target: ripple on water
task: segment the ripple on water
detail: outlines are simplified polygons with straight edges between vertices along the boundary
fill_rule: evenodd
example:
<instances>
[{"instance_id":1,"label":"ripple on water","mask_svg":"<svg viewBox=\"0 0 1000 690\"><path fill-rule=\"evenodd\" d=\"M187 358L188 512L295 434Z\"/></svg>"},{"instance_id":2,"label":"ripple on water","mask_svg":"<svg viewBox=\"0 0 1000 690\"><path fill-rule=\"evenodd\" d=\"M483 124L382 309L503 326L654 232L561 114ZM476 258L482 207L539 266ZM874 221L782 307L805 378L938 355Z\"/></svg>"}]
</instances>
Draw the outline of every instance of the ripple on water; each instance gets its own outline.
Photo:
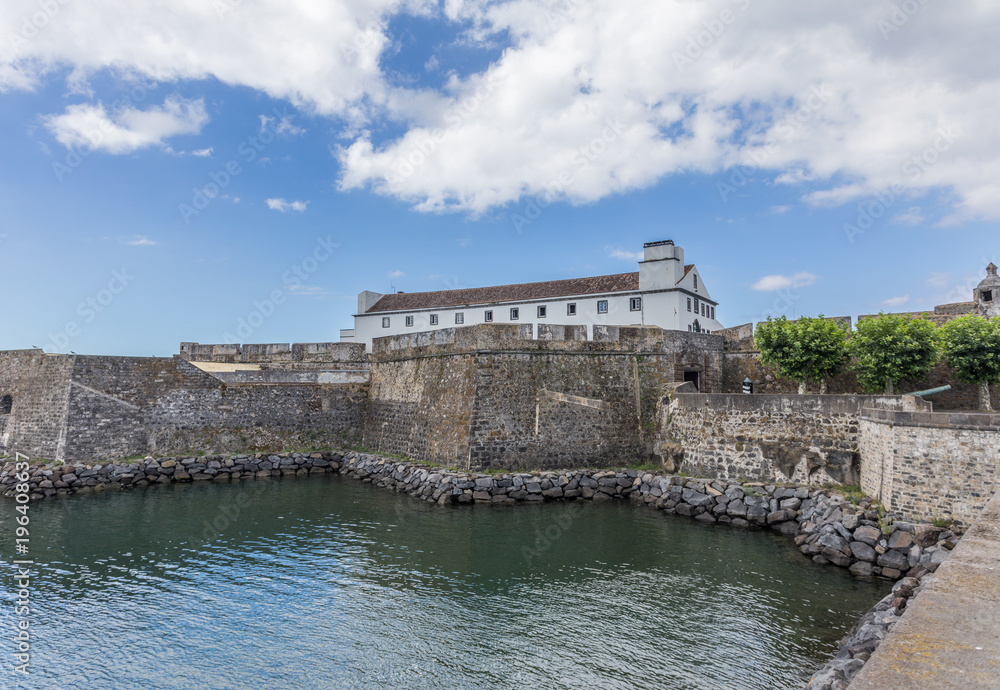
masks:
<instances>
[{"instance_id":1,"label":"ripple on water","mask_svg":"<svg viewBox=\"0 0 1000 690\"><path fill-rule=\"evenodd\" d=\"M245 485L188 486L100 495L32 506L32 548L46 555L32 585L33 677L19 686L4 667L3 687L120 688L544 687L549 688L774 688L798 686L835 651L838 638L885 592L885 585L857 582L838 569L817 567L775 535L714 528L625 504L585 504L562 535L531 559L524 552L562 516L563 506L441 508L337 477L260 484L250 507L207 542L201 535ZM15 513L7 503L0 505L0 525L10 527ZM0 618L12 625L12 606L4 606ZM4 604L14 600L11 592L1 591Z\"/></svg>"}]
</instances>

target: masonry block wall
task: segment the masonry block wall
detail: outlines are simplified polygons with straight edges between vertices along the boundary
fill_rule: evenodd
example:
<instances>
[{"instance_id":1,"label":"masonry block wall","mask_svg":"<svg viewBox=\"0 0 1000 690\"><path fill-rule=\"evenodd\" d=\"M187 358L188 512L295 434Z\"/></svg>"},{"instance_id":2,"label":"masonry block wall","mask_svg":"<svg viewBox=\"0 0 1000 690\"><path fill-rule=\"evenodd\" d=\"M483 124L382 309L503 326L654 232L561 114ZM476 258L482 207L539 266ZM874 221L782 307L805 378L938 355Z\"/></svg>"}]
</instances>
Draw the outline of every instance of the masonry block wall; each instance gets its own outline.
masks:
<instances>
[{"instance_id":1,"label":"masonry block wall","mask_svg":"<svg viewBox=\"0 0 1000 690\"><path fill-rule=\"evenodd\" d=\"M659 411L660 448L669 453L669 445L679 445L684 455L678 468L698 476L776 482L791 481L808 484L857 484L860 480L862 457L860 449L860 422L863 408L878 407L894 410L930 410L931 406L920 398L896 396L786 395L748 395L676 393Z\"/></svg>"},{"instance_id":2,"label":"masonry block wall","mask_svg":"<svg viewBox=\"0 0 1000 690\"><path fill-rule=\"evenodd\" d=\"M180 358L148 358L46 355L37 350L0 354L0 396L12 389L13 408L0 437L0 451L71 461L119 458L147 453L214 452L352 443L359 440L367 401L367 384L298 385L294 384L262 385L226 384Z\"/></svg>"},{"instance_id":3,"label":"masonry block wall","mask_svg":"<svg viewBox=\"0 0 1000 690\"><path fill-rule=\"evenodd\" d=\"M55 458L65 437L65 418L73 360L71 355L45 355L41 349L0 352L0 399L10 395L11 408L9 413L0 414L0 454L23 448L34 456Z\"/></svg>"},{"instance_id":4,"label":"masonry block wall","mask_svg":"<svg viewBox=\"0 0 1000 690\"><path fill-rule=\"evenodd\" d=\"M861 418L861 453L865 460L862 466L861 485L866 494L878 498L894 513L911 520L953 519L965 527L971 524L1000 487L1000 414L932 413L896 412L868 409Z\"/></svg>"},{"instance_id":5,"label":"masonry block wall","mask_svg":"<svg viewBox=\"0 0 1000 690\"><path fill-rule=\"evenodd\" d=\"M684 378L685 372L697 372L704 387L718 387L721 376L721 337L665 331L651 327L595 327L595 340L588 343L574 327L545 326L542 340L531 340L530 326L489 324L377 339L373 346L371 392L364 444L375 450L470 469L622 465L637 462L652 449L654 407L668 384Z\"/></svg>"}]
</instances>

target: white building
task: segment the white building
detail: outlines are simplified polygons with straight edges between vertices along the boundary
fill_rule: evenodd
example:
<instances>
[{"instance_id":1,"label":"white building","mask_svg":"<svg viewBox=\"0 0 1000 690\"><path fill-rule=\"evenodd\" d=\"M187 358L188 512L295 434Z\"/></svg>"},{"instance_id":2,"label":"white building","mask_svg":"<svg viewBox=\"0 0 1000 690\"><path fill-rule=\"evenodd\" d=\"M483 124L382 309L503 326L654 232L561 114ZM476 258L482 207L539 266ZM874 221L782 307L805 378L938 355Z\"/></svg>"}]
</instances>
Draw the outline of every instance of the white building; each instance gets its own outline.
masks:
<instances>
[{"instance_id":1,"label":"white building","mask_svg":"<svg viewBox=\"0 0 1000 690\"><path fill-rule=\"evenodd\" d=\"M713 332L723 327L716 319L717 302L711 298L695 266L684 262L684 250L668 240L644 244L644 256L636 272L594 277L488 287L416 293L383 294L367 291L358 295L358 313L354 315L355 329L341 330L341 341L363 342L370 352L373 338L407 333L487 323L498 323L587 325L587 339L593 339L593 325L653 325L670 330Z\"/></svg>"}]
</instances>

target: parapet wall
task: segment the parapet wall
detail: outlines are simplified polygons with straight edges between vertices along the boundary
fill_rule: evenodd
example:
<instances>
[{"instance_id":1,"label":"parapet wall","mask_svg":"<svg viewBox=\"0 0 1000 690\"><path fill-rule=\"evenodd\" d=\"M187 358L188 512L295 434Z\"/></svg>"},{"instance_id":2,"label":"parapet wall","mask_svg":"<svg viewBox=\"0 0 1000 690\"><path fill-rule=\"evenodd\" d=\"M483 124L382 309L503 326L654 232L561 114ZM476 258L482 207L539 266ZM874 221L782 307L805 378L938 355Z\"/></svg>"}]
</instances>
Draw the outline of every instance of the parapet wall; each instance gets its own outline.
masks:
<instances>
[{"instance_id":1,"label":"parapet wall","mask_svg":"<svg viewBox=\"0 0 1000 690\"><path fill-rule=\"evenodd\" d=\"M179 356L188 361L237 363L287 363L300 362L365 364L367 360L364 343L315 343L239 344L201 344L193 342L181 342Z\"/></svg>"},{"instance_id":2,"label":"parapet wall","mask_svg":"<svg viewBox=\"0 0 1000 690\"><path fill-rule=\"evenodd\" d=\"M678 468L698 475L728 479L740 478L771 482L792 481L805 484L856 484L860 482L861 464L859 426L863 408L878 407L890 410L931 410L930 404L920 398L899 396L691 394L677 392L659 411L660 449L665 458L673 454Z\"/></svg>"},{"instance_id":3,"label":"parapet wall","mask_svg":"<svg viewBox=\"0 0 1000 690\"><path fill-rule=\"evenodd\" d=\"M531 339L531 326L490 324L379 338L373 342L371 392L364 444L375 450L468 469L545 467L604 466L635 463L652 451L654 408L668 385L683 379L687 371L697 373L703 389L716 390L720 382L722 338L718 336L667 331L653 327L595 327L595 341L584 341L585 333L572 326L548 325L539 331L540 339Z\"/></svg>"},{"instance_id":4,"label":"parapet wall","mask_svg":"<svg viewBox=\"0 0 1000 690\"><path fill-rule=\"evenodd\" d=\"M866 409L860 421L862 464L861 487L868 495L879 498L888 509L908 519L929 521L938 518L952 519L967 527L984 508L990 499L1000 488L1000 414L913 412Z\"/></svg>"}]
</instances>

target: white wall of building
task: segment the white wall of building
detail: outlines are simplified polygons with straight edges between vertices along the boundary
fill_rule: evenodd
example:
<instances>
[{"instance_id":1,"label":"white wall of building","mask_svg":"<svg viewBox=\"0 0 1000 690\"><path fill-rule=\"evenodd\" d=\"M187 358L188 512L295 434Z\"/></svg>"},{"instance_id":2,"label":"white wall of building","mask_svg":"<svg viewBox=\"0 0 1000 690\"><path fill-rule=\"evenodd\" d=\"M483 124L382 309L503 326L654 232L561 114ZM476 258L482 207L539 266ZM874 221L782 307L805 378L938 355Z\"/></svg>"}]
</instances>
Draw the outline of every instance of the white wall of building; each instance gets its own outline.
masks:
<instances>
[{"instance_id":1,"label":"white wall of building","mask_svg":"<svg viewBox=\"0 0 1000 690\"><path fill-rule=\"evenodd\" d=\"M684 275L684 250L666 243L644 248L644 259L639 266L639 291L566 297L554 299L392 312L360 313L375 303L380 295L368 292L359 294L359 314L355 316L354 342L364 342L370 352L372 339L405 333L426 331L488 323L587 325L587 339L593 339L593 325L653 325L669 330L697 330L713 332L723 328L715 316L716 305L707 291L695 266ZM633 311L631 301L640 298L641 309ZM598 302L607 302L607 312L603 313L598 310ZM511 308L517 308L519 319L511 319ZM538 317L538 307L545 307L545 317ZM566 306L575 304L575 313L570 314ZM456 314L462 314L462 324L456 324ZM431 324L431 315L437 316L437 324ZM492 312L492 320L487 320L487 312ZM383 319L388 319L388 327L383 327Z\"/></svg>"}]
</instances>

